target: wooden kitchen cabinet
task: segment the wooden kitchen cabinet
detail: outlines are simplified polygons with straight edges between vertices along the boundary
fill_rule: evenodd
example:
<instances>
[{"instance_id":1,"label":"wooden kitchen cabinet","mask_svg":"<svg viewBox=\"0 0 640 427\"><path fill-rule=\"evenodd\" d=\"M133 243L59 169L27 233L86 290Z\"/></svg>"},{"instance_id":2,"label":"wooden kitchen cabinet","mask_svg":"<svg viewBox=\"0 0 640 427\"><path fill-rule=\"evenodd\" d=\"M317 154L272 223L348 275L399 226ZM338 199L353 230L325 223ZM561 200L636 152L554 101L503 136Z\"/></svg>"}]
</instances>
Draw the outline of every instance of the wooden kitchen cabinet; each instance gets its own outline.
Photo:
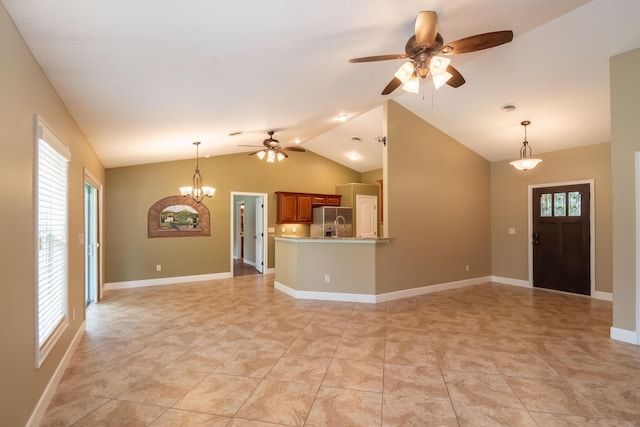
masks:
<instances>
[{"instance_id":1,"label":"wooden kitchen cabinet","mask_svg":"<svg viewBox=\"0 0 640 427\"><path fill-rule=\"evenodd\" d=\"M310 224L313 220L312 215L313 207L318 206L340 206L341 195L329 195L305 193L276 192L277 200L277 224L290 223L305 223Z\"/></svg>"},{"instance_id":2,"label":"wooden kitchen cabinet","mask_svg":"<svg viewBox=\"0 0 640 427\"><path fill-rule=\"evenodd\" d=\"M315 194L313 196L313 205L316 206L321 206L326 205L327 201L327 197L325 195Z\"/></svg>"},{"instance_id":3,"label":"wooden kitchen cabinet","mask_svg":"<svg viewBox=\"0 0 640 427\"><path fill-rule=\"evenodd\" d=\"M298 194L297 198L298 206L297 218L299 222L304 223L312 223L313 221L312 217L313 195L309 194Z\"/></svg>"},{"instance_id":4,"label":"wooden kitchen cabinet","mask_svg":"<svg viewBox=\"0 0 640 427\"><path fill-rule=\"evenodd\" d=\"M277 192L277 223L297 222L297 194L293 193L289 193Z\"/></svg>"},{"instance_id":5,"label":"wooden kitchen cabinet","mask_svg":"<svg viewBox=\"0 0 640 427\"><path fill-rule=\"evenodd\" d=\"M327 195L326 197L326 201L325 205L328 206L340 206L341 204L341 195Z\"/></svg>"}]
</instances>

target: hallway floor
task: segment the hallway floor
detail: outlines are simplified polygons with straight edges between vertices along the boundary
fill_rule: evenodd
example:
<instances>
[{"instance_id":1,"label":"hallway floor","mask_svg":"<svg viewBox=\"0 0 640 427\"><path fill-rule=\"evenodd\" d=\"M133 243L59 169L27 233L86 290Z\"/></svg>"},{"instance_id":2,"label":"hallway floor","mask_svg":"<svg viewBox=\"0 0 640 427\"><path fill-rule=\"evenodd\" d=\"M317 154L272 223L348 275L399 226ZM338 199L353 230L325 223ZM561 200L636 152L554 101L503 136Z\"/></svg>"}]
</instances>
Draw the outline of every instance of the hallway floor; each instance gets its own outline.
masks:
<instances>
[{"instance_id":1,"label":"hallway floor","mask_svg":"<svg viewBox=\"0 0 640 427\"><path fill-rule=\"evenodd\" d=\"M87 331L73 357L42 425L107 426L132 425L173 426L501 426L640 426L640 347L609 340L612 311L611 303L578 296L493 284L486 284L378 304L367 304L295 300L273 289L273 275L258 275L191 284L108 291L103 301L87 311Z\"/></svg>"},{"instance_id":2,"label":"hallway floor","mask_svg":"<svg viewBox=\"0 0 640 427\"><path fill-rule=\"evenodd\" d=\"M233 264L233 273L234 277L237 276L243 276L250 275L261 274L255 267L251 265L246 263L241 259L234 259Z\"/></svg>"}]
</instances>

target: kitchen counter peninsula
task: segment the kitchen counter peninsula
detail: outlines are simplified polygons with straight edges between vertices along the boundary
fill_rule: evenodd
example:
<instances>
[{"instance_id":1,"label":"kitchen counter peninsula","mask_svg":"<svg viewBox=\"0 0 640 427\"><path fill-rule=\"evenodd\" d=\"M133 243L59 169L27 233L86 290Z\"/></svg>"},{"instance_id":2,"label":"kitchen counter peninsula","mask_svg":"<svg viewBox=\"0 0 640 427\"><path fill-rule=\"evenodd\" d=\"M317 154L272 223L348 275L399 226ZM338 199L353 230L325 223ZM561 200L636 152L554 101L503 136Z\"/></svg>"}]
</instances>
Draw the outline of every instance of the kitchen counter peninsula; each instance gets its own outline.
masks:
<instances>
[{"instance_id":1,"label":"kitchen counter peninsula","mask_svg":"<svg viewBox=\"0 0 640 427\"><path fill-rule=\"evenodd\" d=\"M275 237L275 288L295 298L375 303L376 268L375 263L377 245L391 242L389 238L325 237Z\"/></svg>"}]
</instances>

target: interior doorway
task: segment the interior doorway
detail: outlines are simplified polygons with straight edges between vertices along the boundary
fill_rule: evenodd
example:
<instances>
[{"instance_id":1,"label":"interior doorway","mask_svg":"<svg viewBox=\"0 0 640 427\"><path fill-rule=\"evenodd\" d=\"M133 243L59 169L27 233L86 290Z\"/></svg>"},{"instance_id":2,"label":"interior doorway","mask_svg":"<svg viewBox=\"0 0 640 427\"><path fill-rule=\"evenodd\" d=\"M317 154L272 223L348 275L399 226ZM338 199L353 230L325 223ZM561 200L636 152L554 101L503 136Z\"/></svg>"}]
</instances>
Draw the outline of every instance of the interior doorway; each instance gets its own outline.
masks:
<instances>
[{"instance_id":1,"label":"interior doorway","mask_svg":"<svg viewBox=\"0 0 640 427\"><path fill-rule=\"evenodd\" d=\"M99 301L101 293L101 205L102 185L85 170L84 189L84 235L85 257L85 308L87 308L93 303Z\"/></svg>"},{"instance_id":2,"label":"interior doorway","mask_svg":"<svg viewBox=\"0 0 640 427\"><path fill-rule=\"evenodd\" d=\"M267 194L259 193L231 192L231 216L232 220L231 229L231 263L230 270L233 276L255 274L264 274L266 267L264 260L268 259L267 252L267 240L264 232L267 226Z\"/></svg>"},{"instance_id":3,"label":"interior doorway","mask_svg":"<svg viewBox=\"0 0 640 427\"><path fill-rule=\"evenodd\" d=\"M595 290L593 276L593 219L592 184L588 182L536 186L531 189L530 207L531 265L531 282L532 286L585 295L593 295Z\"/></svg>"}]
</instances>

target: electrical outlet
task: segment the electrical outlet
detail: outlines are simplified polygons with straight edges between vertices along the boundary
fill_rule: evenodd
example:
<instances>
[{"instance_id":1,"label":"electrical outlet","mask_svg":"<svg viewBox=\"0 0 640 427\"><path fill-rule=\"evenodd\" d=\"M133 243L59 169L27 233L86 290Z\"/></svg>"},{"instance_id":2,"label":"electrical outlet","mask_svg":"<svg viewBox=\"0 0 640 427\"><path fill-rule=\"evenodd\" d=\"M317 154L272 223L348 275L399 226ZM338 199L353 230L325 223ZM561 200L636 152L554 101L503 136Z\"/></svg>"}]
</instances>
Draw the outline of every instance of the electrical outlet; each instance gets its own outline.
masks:
<instances>
[{"instance_id":1,"label":"electrical outlet","mask_svg":"<svg viewBox=\"0 0 640 427\"><path fill-rule=\"evenodd\" d=\"M330 281L330 275L325 275L324 280L325 283L329 283Z\"/></svg>"},{"instance_id":2,"label":"electrical outlet","mask_svg":"<svg viewBox=\"0 0 640 427\"><path fill-rule=\"evenodd\" d=\"M283 226L281 229L281 231L283 234L286 230L287 229Z\"/></svg>"},{"instance_id":3,"label":"electrical outlet","mask_svg":"<svg viewBox=\"0 0 640 427\"><path fill-rule=\"evenodd\" d=\"M74 320L75 322L76 316L75 309L72 309L72 320Z\"/></svg>"},{"instance_id":4,"label":"electrical outlet","mask_svg":"<svg viewBox=\"0 0 640 427\"><path fill-rule=\"evenodd\" d=\"M156 267L156 271L158 271L158 272L162 270L162 268L161 264L157 264Z\"/></svg>"},{"instance_id":5,"label":"electrical outlet","mask_svg":"<svg viewBox=\"0 0 640 427\"><path fill-rule=\"evenodd\" d=\"M295 233L296 233L297 228L294 226L292 228L292 232Z\"/></svg>"},{"instance_id":6,"label":"electrical outlet","mask_svg":"<svg viewBox=\"0 0 640 427\"><path fill-rule=\"evenodd\" d=\"M468 273L470 270L470 266L468 265L467 264L465 268Z\"/></svg>"}]
</instances>

